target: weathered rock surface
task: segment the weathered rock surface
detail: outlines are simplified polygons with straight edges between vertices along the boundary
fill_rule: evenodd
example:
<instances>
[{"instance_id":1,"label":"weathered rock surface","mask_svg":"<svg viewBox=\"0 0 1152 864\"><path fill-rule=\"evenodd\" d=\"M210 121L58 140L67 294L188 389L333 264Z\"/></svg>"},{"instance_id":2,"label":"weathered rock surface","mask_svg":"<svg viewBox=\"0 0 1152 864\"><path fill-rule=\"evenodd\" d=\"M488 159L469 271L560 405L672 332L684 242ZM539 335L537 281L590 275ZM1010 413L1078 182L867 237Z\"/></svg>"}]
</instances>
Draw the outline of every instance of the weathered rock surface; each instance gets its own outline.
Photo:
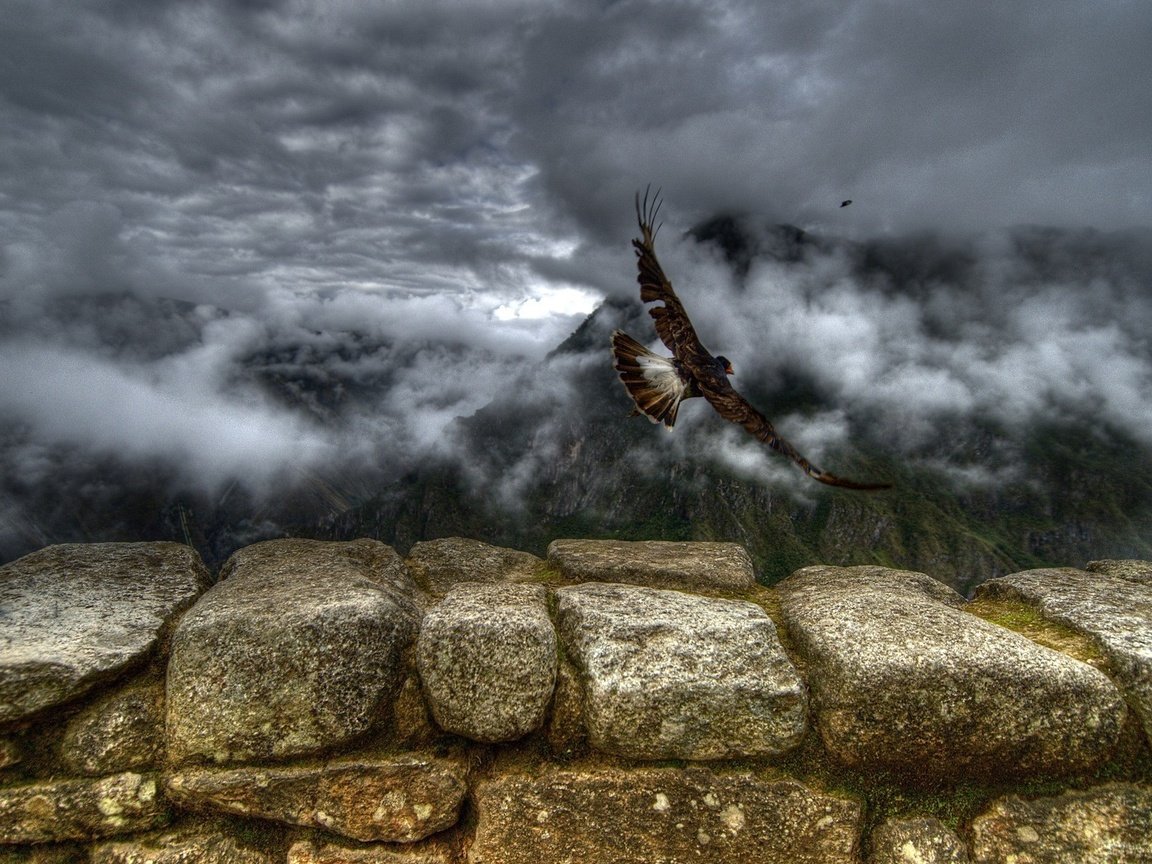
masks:
<instances>
[{"instance_id":1,"label":"weathered rock surface","mask_svg":"<svg viewBox=\"0 0 1152 864\"><path fill-rule=\"evenodd\" d=\"M635 586L590 583L558 589L559 626L566 651L582 677L584 720L591 746L604 752L641 759L715 759L778 754L798 744L806 729L806 698L804 685L782 648L771 619L755 604Z\"/></svg>"},{"instance_id":2,"label":"weathered rock surface","mask_svg":"<svg viewBox=\"0 0 1152 864\"><path fill-rule=\"evenodd\" d=\"M145 659L157 644L165 625L186 608L208 587L210 578L194 549L175 543L106 543L54 545L0 567L0 603L4 620L0 635L0 724L70 700L88 691L94 684L114 678L126 668Z\"/></svg>"},{"instance_id":3,"label":"weathered rock surface","mask_svg":"<svg viewBox=\"0 0 1152 864\"><path fill-rule=\"evenodd\" d=\"M555 685L557 666L557 637L547 611L547 591L539 585L461 583L424 617L415 656L429 707L440 728L483 742L511 741L541 727Z\"/></svg>"},{"instance_id":4,"label":"weathered rock surface","mask_svg":"<svg viewBox=\"0 0 1152 864\"><path fill-rule=\"evenodd\" d=\"M846 765L892 769L914 780L949 779L1059 774L1091 767L1107 756L1116 742L1125 716L1125 703L1112 682L1092 667L959 610L961 597L925 575L869 566L844 568L819 566L804 568L777 585L783 618L793 642L806 660L817 726L828 750Z\"/></svg>"},{"instance_id":5,"label":"weathered rock surface","mask_svg":"<svg viewBox=\"0 0 1152 864\"><path fill-rule=\"evenodd\" d=\"M547 562L558 570L566 581L573 583L594 582L624 583L669 588L705 588L744 589L756 584L753 564L745 548L737 543L704 542L582 540L553 540L547 551Z\"/></svg>"},{"instance_id":6,"label":"weathered rock surface","mask_svg":"<svg viewBox=\"0 0 1152 864\"><path fill-rule=\"evenodd\" d=\"M526 552L494 546L475 540L457 537L452 537L414 543L405 562L415 579L428 590L436 594L446 594L455 585L462 582L477 582L486 583L517 582L538 577L545 562L536 556Z\"/></svg>"},{"instance_id":7,"label":"weathered rock surface","mask_svg":"<svg viewBox=\"0 0 1152 864\"><path fill-rule=\"evenodd\" d=\"M1085 569L1090 572L1099 573L1147 585L1152 586L1152 561L1122 559L1120 560L1102 560L1088 562Z\"/></svg>"},{"instance_id":8,"label":"weathered rock surface","mask_svg":"<svg viewBox=\"0 0 1152 864\"><path fill-rule=\"evenodd\" d=\"M1145 582L1139 574L1152 571L1152 563L1125 562L1094 562L1098 571L1090 572L1069 568L1029 570L990 580L978 588L977 597L1017 599L1034 606L1045 618L1058 622L1090 637L1107 656L1114 678L1133 701L1148 740L1152 743L1152 578Z\"/></svg>"},{"instance_id":9,"label":"weathered rock surface","mask_svg":"<svg viewBox=\"0 0 1152 864\"><path fill-rule=\"evenodd\" d=\"M251 766L227 769L200 769L176 773L168 777L166 791L173 801L189 809L225 812L259 817L284 823L325 829L356 840L408 842L418 840L456 824L466 791L466 770L461 760L412 754L389 758L333 761L324 765L269 768Z\"/></svg>"},{"instance_id":10,"label":"weathered rock surface","mask_svg":"<svg viewBox=\"0 0 1152 864\"><path fill-rule=\"evenodd\" d=\"M704 769L603 769L551 769L540 774L500 776L481 782L474 795L477 818L476 836L467 859L472 864L539 864L543 862L612 862L616 864L655 864L659 862L788 862L792 864L834 864L855 862L861 819L860 803L815 792L794 780L769 780L747 773L718 774Z\"/></svg>"},{"instance_id":11,"label":"weathered rock surface","mask_svg":"<svg viewBox=\"0 0 1152 864\"><path fill-rule=\"evenodd\" d=\"M70 771L82 775L97 776L137 769L158 768L163 755L164 691L161 683L141 683L112 692L86 708L67 724L61 747L62 764Z\"/></svg>"},{"instance_id":12,"label":"weathered rock surface","mask_svg":"<svg viewBox=\"0 0 1152 864\"><path fill-rule=\"evenodd\" d=\"M348 846L331 843L320 843L313 841L299 841L290 847L287 854L287 864L454 864L456 859L447 847L433 843L423 844L417 847L375 844L364 846Z\"/></svg>"},{"instance_id":13,"label":"weathered rock surface","mask_svg":"<svg viewBox=\"0 0 1152 864\"><path fill-rule=\"evenodd\" d=\"M235 836L220 830L207 830L192 828L124 840L103 842L93 846L90 864L275 864L276 859L270 854L243 844Z\"/></svg>"},{"instance_id":14,"label":"weathered rock surface","mask_svg":"<svg viewBox=\"0 0 1152 864\"><path fill-rule=\"evenodd\" d=\"M1069 792L1057 797L1026 801L1014 795L1000 799L973 821L971 853L974 864L1009 862L1016 864L1144 864L1152 860L1152 789L1126 784L1111 784L1084 791Z\"/></svg>"},{"instance_id":15,"label":"weathered rock surface","mask_svg":"<svg viewBox=\"0 0 1152 864\"><path fill-rule=\"evenodd\" d=\"M95 780L70 780L46 781L11 787L0 787L0 844L44 843L95 838L147 830L165 825L169 815L157 793L155 778L127 772Z\"/></svg>"},{"instance_id":16,"label":"weathered rock surface","mask_svg":"<svg viewBox=\"0 0 1152 864\"><path fill-rule=\"evenodd\" d=\"M212 588L182 620L174 636L168 672L167 721L170 757L179 762L202 757L219 762L275 758L324 750L365 732L378 720L383 703L401 680L400 651L414 639L419 615L418 592L392 548L368 539L342 543L279 539L240 549L225 566L222 581Z\"/></svg>"},{"instance_id":17,"label":"weathered rock surface","mask_svg":"<svg viewBox=\"0 0 1152 864\"><path fill-rule=\"evenodd\" d=\"M969 864L970 859L963 843L957 835L937 819L929 817L891 819L876 828L871 836L872 850L868 858L868 864Z\"/></svg>"}]
</instances>

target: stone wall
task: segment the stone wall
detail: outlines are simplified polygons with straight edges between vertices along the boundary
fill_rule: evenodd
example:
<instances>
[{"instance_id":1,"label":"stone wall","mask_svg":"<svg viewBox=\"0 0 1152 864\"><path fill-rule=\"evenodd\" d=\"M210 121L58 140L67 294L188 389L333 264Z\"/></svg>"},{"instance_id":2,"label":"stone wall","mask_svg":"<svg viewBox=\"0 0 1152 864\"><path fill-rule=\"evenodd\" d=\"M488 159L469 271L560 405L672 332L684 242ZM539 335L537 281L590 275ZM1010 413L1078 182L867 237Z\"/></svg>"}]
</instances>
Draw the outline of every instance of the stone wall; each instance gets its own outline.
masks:
<instances>
[{"instance_id":1,"label":"stone wall","mask_svg":"<svg viewBox=\"0 0 1152 864\"><path fill-rule=\"evenodd\" d=\"M1034 570L989 581L969 602L926 575L877 567L808 567L771 589L757 585L748 555L736 544L556 540L546 559L453 537L415 545L406 561L380 542L271 541L240 550L213 579L190 548L170 543L55 546L0 568L0 863L93 861L97 864L430 864L500 862L1089 862L1152 862L1152 563L1107 561L1082 569Z\"/></svg>"}]
</instances>

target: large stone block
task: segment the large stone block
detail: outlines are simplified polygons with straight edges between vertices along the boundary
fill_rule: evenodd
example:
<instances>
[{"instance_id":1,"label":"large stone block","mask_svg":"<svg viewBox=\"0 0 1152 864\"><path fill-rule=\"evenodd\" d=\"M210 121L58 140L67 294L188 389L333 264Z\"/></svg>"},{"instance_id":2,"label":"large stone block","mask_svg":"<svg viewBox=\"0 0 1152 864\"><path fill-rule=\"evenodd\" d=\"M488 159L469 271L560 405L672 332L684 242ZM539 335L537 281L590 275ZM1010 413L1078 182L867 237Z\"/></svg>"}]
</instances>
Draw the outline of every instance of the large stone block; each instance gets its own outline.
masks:
<instances>
[{"instance_id":1,"label":"large stone block","mask_svg":"<svg viewBox=\"0 0 1152 864\"><path fill-rule=\"evenodd\" d=\"M1040 569L1021 572L990 580L978 588L977 597L1020 600L1035 607L1044 617L1076 630L1092 639L1108 659L1114 678L1129 697L1139 716L1147 739L1152 744L1152 574L1152 563L1132 561L1106 561L1091 563L1096 573L1069 568Z\"/></svg>"},{"instance_id":2,"label":"large stone block","mask_svg":"<svg viewBox=\"0 0 1152 864\"><path fill-rule=\"evenodd\" d=\"M27 844L82 840L143 831L165 825L169 814L159 796L155 778L127 772L99 779L43 781L11 787L0 787L0 844Z\"/></svg>"},{"instance_id":3,"label":"large stone block","mask_svg":"<svg viewBox=\"0 0 1152 864\"><path fill-rule=\"evenodd\" d=\"M979 779L1061 774L1091 768L1111 753L1125 719L1125 704L1117 688L1098 670L962 611L960 595L922 574L871 567L818 567L798 571L778 585L783 618L793 641L807 662L817 727L830 753L848 765L896 770L910 780Z\"/></svg>"},{"instance_id":4,"label":"large stone block","mask_svg":"<svg viewBox=\"0 0 1152 864\"><path fill-rule=\"evenodd\" d=\"M541 727L555 684L557 669L557 638L547 610L547 593L542 586L462 583L424 617L417 645L417 663L429 707L438 725L448 731L483 742L511 741Z\"/></svg>"},{"instance_id":5,"label":"large stone block","mask_svg":"<svg viewBox=\"0 0 1152 864\"><path fill-rule=\"evenodd\" d=\"M290 766L271 768L249 766L227 769L198 769L175 773L167 778L166 792L175 803L192 810L217 811L257 817L289 824L324 829L356 840L407 842L419 840L455 824L467 789L465 765L461 759L428 757L413 754L379 759L346 759L315 766Z\"/></svg>"},{"instance_id":6,"label":"large stone block","mask_svg":"<svg viewBox=\"0 0 1152 864\"><path fill-rule=\"evenodd\" d=\"M475 838L467 856L470 864L541 864L555 862L611 862L615 864L654 864L658 862L761 862L765 864L855 864L862 814L860 803L816 792L796 781L765 779L749 773L715 773L699 767L688 769L550 769L539 774L498 776L481 782L474 794L477 823Z\"/></svg>"},{"instance_id":7,"label":"large stone block","mask_svg":"<svg viewBox=\"0 0 1152 864\"><path fill-rule=\"evenodd\" d=\"M0 723L11 721L76 698L98 683L106 682L144 660L155 647L166 625L208 587L210 578L196 552L189 547L167 542L52 545L0 568L0 606L3 610L3 627L0 631Z\"/></svg>"},{"instance_id":8,"label":"large stone block","mask_svg":"<svg viewBox=\"0 0 1152 864\"><path fill-rule=\"evenodd\" d=\"M640 759L718 759L779 754L798 744L806 728L806 695L804 685L782 648L771 619L755 604L635 586L591 583L559 589L559 624L564 645L582 680L584 720L591 746L601 751Z\"/></svg>"},{"instance_id":9,"label":"large stone block","mask_svg":"<svg viewBox=\"0 0 1152 864\"><path fill-rule=\"evenodd\" d=\"M342 543L284 540L258 544L236 552L223 571L224 578L184 617L175 634L168 671L167 726L170 757L178 762L199 758L221 762L276 758L325 750L363 733L379 721L384 701L391 697L401 678L401 652L415 637L419 617L418 594L394 550L378 542L365 540Z\"/></svg>"},{"instance_id":10,"label":"large stone block","mask_svg":"<svg viewBox=\"0 0 1152 864\"><path fill-rule=\"evenodd\" d=\"M702 588L745 589L756 584L753 564L746 550L740 544L725 542L624 541L564 539L552 541L547 550L547 562L559 571L565 580L572 583L593 582L623 583L668 588Z\"/></svg>"},{"instance_id":11,"label":"large stone block","mask_svg":"<svg viewBox=\"0 0 1152 864\"><path fill-rule=\"evenodd\" d=\"M1112 784L1082 791L1072 791L1059 796L1028 801L1013 795L999 799L973 821L971 851L974 864L1068 864L1145 864L1152 861L1152 789L1128 784Z\"/></svg>"},{"instance_id":12,"label":"large stone block","mask_svg":"<svg viewBox=\"0 0 1152 864\"><path fill-rule=\"evenodd\" d=\"M416 542L410 550L406 563L415 578L430 591L436 594L446 594L455 585L465 582L497 583L504 582L517 582L538 577L545 563L539 558L527 552L489 545L477 540L455 537Z\"/></svg>"}]
</instances>

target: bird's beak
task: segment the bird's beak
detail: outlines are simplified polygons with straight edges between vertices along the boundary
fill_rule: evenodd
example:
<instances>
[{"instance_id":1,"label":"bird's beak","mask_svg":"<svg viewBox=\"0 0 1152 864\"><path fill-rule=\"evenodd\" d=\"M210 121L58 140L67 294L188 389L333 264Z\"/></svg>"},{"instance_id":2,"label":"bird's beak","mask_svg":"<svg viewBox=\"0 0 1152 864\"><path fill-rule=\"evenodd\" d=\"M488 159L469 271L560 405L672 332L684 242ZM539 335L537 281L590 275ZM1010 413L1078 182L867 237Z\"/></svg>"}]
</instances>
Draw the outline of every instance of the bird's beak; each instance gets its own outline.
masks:
<instances>
[{"instance_id":1,"label":"bird's beak","mask_svg":"<svg viewBox=\"0 0 1152 864\"><path fill-rule=\"evenodd\" d=\"M726 374L730 376L734 376L734 371L730 363L728 363L725 369Z\"/></svg>"}]
</instances>

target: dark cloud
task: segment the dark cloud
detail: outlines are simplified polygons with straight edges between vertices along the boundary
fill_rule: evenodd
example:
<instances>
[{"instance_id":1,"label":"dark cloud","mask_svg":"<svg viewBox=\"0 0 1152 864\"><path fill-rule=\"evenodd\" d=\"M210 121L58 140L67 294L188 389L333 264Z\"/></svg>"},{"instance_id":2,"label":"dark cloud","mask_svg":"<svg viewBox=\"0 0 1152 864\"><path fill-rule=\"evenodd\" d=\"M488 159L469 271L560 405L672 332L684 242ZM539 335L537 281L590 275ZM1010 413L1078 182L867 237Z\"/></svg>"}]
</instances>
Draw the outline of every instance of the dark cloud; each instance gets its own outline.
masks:
<instances>
[{"instance_id":1,"label":"dark cloud","mask_svg":"<svg viewBox=\"0 0 1152 864\"><path fill-rule=\"evenodd\" d=\"M1149 95L1134 72L1146 63L1141 46L1150 29L1148 11L1135 2L1109 6L1099 18L1080 4L969 4L954 8L859 2L848 4L770 3L716 7L679 4L668 15L641 4L619 4L599 20L555 21L536 44L521 118L553 191L576 199L591 223L618 209L610 190L652 176L688 204L694 218L726 206L854 232L959 227L967 229L1024 222L1117 226L1148 222L1148 185L1141 179L1149 135ZM843 213L830 212L849 192L859 206ZM586 173L607 175L614 183L587 188ZM554 58L576 52L579 62L564 68ZM559 47L574 27L573 49Z\"/></svg>"},{"instance_id":2,"label":"dark cloud","mask_svg":"<svg viewBox=\"0 0 1152 864\"><path fill-rule=\"evenodd\" d=\"M43 3L7 0L0 24L0 401L4 468L25 483L79 452L166 464L181 481L217 489L238 476L271 487L283 473L341 465L404 466L460 445L452 423L499 399L550 406L558 424L569 423L582 399L567 381L605 358L592 349L539 364L603 297L634 301L631 195L650 181L667 193L660 252L709 344L737 360L740 385L773 406L815 459L847 441L853 416L867 416L909 455L959 415L990 416L1007 425L1075 408L1147 437L1149 235L1129 228L1152 224L1151 16L1144 3L971 3L948 7L880 2L357 3ZM791 260L763 240L734 273L718 246L688 241L683 231L701 219L738 212L761 238L786 221L827 239ZM792 476L725 429L724 459L776 483ZM504 479L510 501L548 461L559 435L542 434L532 456ZM19 503L7 502L2 521L19 523ZM686 411L688 427L708 415Z\"/></svg>"}]
</instances>

